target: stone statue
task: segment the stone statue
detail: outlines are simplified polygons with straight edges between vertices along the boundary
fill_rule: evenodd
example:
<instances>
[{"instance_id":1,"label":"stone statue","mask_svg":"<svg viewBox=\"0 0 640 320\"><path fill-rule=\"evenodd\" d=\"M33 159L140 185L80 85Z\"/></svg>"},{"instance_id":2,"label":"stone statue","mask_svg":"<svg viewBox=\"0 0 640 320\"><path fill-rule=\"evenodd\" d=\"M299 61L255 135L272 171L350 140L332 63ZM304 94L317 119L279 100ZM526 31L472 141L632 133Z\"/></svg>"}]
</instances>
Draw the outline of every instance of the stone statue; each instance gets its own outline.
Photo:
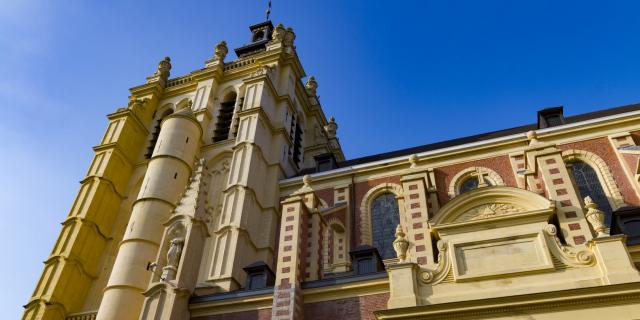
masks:
<instances>
[{"instance_id":1,"label":"stone statue","mask_svg":"<svg viewBox=\"0 0 640 320\"><path fill-rule=\"evenodd\" d=\"M228 48L226 42L222 41L216 45L214 51L214 60L215 60L222 63L224 60L228 52Z\"/></svg>"},{"instance_id":2,"label":"stone statue","mask_svg":"<svg viewBox=\"0 0 640 320\"><path fill-rule=\"evenodd\" d=\"M170 241L169 248L167 252L167 266L172 267L177 269L180 259L182 251L182 249L184 241L182 238L175 238Z\"/></svg>"},{"instance_id":3,"label":"stone statue","mask_svg":"<svg viewBox=\"0 0 640 320\"><path fill-rule=\"evenodd\" d=\"M331 117L329 123L324 127L327 134L327 136L329 139L337 137L336 136L338 126L336 122L334 117Z\"/></svg>"},{"instance_id":4,"label":"stone statue","mask_svg":"<svg viewBox=\"0 0 640 320\"><path fill-rule=\"evenodd\" d=\"M597 233L597 237L604 237L610 235L606 232L607 228L604 223L604 212L598 209L598 205L594 202L590 196L584 197L584 203L587 209L585 216L587 220L591 225L592 229Z\"/></svg>"},{"instance_id":5,"label":"stone statue","mask_svg":"<svg viewBox=\"0 0 640 320\"><path fill-rule=\"evenodd\" d=\"M393 242L393 247L396 253L396 255L400 262L402 262L406 261L406 254L409 244L409 243L405 238L405 234L400 224L398 224L396 230L395 234L396 238Z\"/></svg>"}]
</instances>

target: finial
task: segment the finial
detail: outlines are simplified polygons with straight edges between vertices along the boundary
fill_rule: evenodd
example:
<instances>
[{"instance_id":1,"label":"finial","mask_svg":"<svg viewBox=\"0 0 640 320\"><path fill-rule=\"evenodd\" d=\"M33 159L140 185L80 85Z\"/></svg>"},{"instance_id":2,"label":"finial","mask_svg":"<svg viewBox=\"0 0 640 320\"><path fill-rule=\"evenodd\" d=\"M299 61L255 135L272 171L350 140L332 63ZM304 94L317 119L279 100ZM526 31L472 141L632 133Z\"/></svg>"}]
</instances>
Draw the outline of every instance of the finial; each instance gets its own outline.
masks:
<instances>
[{"instance_id":1,"label":"finial","mask_svg":"<svg viewBox=\"0 0 640 320\"><path fill-rule=\"evenodd\" d=\"M307 81L305 85L305 87L309 95L314 96L316 95L318 84L314 76L310 76Z\"/></svg>"},{"instance_id":2,"label":"finial","mask_svg":"<svg viewBox=\"0 0 640 320\"><path fill-rule=\"evenodd\" d=\"M170 61L172 60L168 57L164 57L158 64L156 72L151 76L147 78L147 83L160 82L163 87L170 75L171 66L172 68Z\"/></svg>"},{"instance_id":3,"label":"finial","mask_svg":"<svg viewBox=\"0 0 640 320\"><path fill-rule=\"evenodd\" d=\"M215 46L214 51L214 59L220 63L224 62L224 60L228 52L228 48L226 43L225 41L221 41Z\"/></svg>"},{"instance_id":4,"label":"finial","mask_svg":"<svg viewBox=\"0 0 640 320\"><path fill-rule=\"evenodd\" d=\"M532 131L528 131L526 135L528 140L529 140L529 144L530 146L538 143L539 142L537 139L537 135L536 131L530 130Z\"/></svg>"},{"instance_id":5,"label":"finial","mask_svg":"<svg viewBox=\"0 0 640 320\"><path fill-rule=\"evenodd\" d=\"M416 154L413 154L409 156L408 160L410 164L410 168L414 168L417 167L418 158Z\"/></svg>"},{"instance_id":6,"label":"finial","mask_svg":"<svg viewBox=\"0 0 640 320\"><path fill-rule=\"evenodd\" d=\"M393 242L393 247L396 253L397 259L398 257L399 262L403 262L406 261L406 254L409 244L409 243L405 238L405 234L400 224L398 224L396 228L396 230L395 234L396 238Z\"/></svg>"},{"instance_id":7,"label":"finial","mask_svg":"<svg viewBox=\"0 0 640 320\"><path fill-rule=\"evenodd\" d=\"M332 115L328 124L324 126L325 132L326 132L329 139L335 138L336 136L337 131L338 127L337 122L336 124L335 119Z\"/></svg>"},{"instance_id":8,"label":"finial","mask_svg":"<svg viewBox=\"0 0 640 320\"><path fill-rule=\"evenodd\" d=\"M303 176L303 182L304 186L308 187L310 183L311 179L310 174L309 176L308 174Z\"/></svg>"},{"instance_id":9,"label":"finial","mask_svg":"<svg viewBox=\"0 0 640 320\"><path fill-rule=\"evenodd\" d=\"M268 7L266 11L266 20L269 20L269 15L270 17L272 3L271 0L269 0L268 3Z\"/></svg>"},{"instance_id":10,"label":"finial","mask_svg":"<svg viewBox=\"0 0 640 320\"><path fill-rule=\"evenodd\" d=\"M594 231L596 231L598 238L610 235L606 232L607 228L604 223L604 212L598 209L598 205L594 202L590 196L586 196L584 199L584 203L587 209L585 216L587 220L591 225Z\"/></svg>"}]
</instances>

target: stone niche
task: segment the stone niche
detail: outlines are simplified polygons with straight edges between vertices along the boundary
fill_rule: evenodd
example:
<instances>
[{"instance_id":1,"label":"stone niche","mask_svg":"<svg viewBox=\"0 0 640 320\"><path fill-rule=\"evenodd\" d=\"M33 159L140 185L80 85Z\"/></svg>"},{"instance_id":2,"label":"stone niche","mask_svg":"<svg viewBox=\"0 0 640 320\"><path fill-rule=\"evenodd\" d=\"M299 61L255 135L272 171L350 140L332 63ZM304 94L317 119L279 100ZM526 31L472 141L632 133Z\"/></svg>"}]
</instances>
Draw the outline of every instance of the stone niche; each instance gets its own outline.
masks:
<instances>
[{"instance_id":1,"label":"stone niche","mask_svg":"<svg viewBox=\"0 0 640 320\"><path fill-rule=\"evenodd\" d=\"M458 282L518 274L550 271L554 270L554 264L545 237L545 229L555 211L553 202L524 190L504 187L493 187L482 189L460 196L443 208L439 215L432 224L440 239L446 244L452 266L454 279Z\"/></svg>"}]
</instances>

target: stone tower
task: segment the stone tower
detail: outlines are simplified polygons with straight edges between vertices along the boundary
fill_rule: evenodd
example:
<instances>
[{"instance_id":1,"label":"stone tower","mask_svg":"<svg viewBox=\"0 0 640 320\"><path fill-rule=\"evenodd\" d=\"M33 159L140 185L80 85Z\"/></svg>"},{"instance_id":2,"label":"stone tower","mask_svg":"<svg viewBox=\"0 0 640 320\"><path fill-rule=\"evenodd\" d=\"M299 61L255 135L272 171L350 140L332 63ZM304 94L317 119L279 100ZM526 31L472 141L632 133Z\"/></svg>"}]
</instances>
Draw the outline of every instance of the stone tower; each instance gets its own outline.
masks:
<instances>
[{"instance_id":1,"label":"stone tower","mask_svg":"<svg viewBox=\"0 0 640 320\"><path fill-rule=\"evenodd\" d=\"M251 43L234 50L239 59L224 63L228 50L224 41L215 46L213 57L205 62L204 68L176 78L170 79L170 58L163 59L145 84L131 88L128 106L109 115L109 124L102 140L94 149L95 154L59 236L30 301L25 306L24 319L188 319L188 300L196 288L204 292L221 292L237 289L245 283L244 267L261 260L273 270L277 254L277 232L280 221L280 196L278 181L298 174L305 168L316 166L315 158L345 160L335 133L337 125L325 117L316 94L317 82L312 76L303 84L305 73L296 53L293 29L265 22L251 26Z\"/></svg>"}]
</instances>

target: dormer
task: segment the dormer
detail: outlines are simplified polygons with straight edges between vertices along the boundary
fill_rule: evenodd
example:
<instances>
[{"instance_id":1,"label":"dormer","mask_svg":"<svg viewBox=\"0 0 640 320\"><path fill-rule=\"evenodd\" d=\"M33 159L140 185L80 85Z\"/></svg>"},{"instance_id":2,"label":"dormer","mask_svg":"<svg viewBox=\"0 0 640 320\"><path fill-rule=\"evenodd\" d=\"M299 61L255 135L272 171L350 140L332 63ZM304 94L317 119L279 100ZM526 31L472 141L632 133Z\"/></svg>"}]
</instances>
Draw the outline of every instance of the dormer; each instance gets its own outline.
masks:
<instances>
[{"instance_id":1,"label":"dormer","mask_svg":"<svg viewBox=\"0 0 640 320\"><path fill-rule=\"evenodd\" d=\"M565 120L563 114L563 107L561 106L556 107L546 108L538 111L538 129L542 129L561 125L565 124Z\"/></svg>"}]
</instances>

